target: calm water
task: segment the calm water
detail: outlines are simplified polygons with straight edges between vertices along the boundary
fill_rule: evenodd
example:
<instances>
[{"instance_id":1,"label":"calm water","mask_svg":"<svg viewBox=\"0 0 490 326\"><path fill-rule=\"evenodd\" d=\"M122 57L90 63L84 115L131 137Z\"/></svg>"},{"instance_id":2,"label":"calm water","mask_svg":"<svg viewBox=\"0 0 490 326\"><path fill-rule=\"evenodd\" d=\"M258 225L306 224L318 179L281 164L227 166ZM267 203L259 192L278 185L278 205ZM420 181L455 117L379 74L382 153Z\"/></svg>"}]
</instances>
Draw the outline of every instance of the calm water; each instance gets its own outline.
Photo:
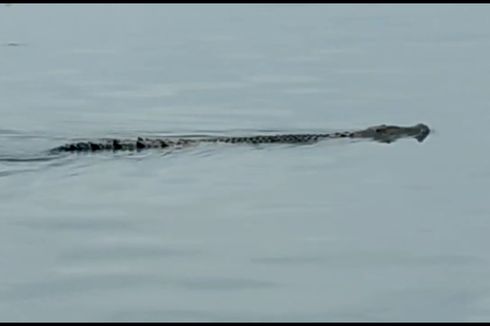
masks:
<instances>
[{"instance_id":1,"label":"calm water","mask_svg":"<svg viewBox=\"0 0 490 326\"><path fill-rule=\"evenodd\" d=\"M490 179L490 109L490 5L15 5L0 8L0 320L19 321L212 320L361 321L461 321L490 319L490 209L488 198ZM362 128L382 123L410 125L423 121L436 130L423 144L407 139L388 145L369 142L324 142L308 146L206 146L170 153L153 151L130 154L71 155L46 161L42 151L76 138L153 136L158 135L320 131Z\"/></svg>"}]
</instances>

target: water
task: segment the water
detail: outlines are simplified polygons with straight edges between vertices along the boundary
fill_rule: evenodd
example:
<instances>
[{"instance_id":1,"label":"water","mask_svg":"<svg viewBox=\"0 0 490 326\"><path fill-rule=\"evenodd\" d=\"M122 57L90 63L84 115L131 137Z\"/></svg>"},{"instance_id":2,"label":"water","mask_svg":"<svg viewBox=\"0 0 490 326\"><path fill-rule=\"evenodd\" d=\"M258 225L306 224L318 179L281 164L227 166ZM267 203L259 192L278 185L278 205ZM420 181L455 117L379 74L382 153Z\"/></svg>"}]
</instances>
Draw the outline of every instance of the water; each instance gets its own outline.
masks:
<instances>
[{"instance_id":1,"label":"water","mask_svg":"<svg viewBox=\"0 0 490 326\"><path fill-rule=\"evenodd\" d=\"M489 142L490 25L487 5L21 5L0 6L0 320L6 321L173 321L177 320L246 321L470 321L490 319L489 205L490 157L486 149ZM76 138L318 131L362 128L382 123L409 125L424 122L436 130L423 144L407 139L389 145L370 142L326 142L305 146L201 146L176 152L107 153L46 157L42 152Z\"/></svg>"}]
</instances>

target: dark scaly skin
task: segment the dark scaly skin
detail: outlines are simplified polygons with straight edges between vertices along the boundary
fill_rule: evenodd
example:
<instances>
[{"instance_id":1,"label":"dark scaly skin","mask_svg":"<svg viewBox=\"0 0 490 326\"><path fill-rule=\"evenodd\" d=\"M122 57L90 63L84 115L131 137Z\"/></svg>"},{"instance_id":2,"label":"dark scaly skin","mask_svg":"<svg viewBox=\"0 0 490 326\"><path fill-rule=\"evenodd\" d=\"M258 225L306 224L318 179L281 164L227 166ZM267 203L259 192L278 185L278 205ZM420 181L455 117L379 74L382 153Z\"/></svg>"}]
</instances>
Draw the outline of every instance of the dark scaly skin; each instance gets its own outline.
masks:
<instances>
[{"instance_id":1,"label":"dark scaly skin","mask_svg":"<svg viewBox=\"0 0 490 326\"><path fill-rule=\"evenodd\" d=\"M357 131L350 131L319 134L290 134L270 135L239 137L207 137L198 139L190 138L180 138L176 139L166 138L137 138L136 140L126 139L104 139L93 142L89 141L66 144L52 149L51 153L68 152L93 152L106 150L115 151L135 151L144 149L159 148L174 148L206 142L222 143L263 144L267 143L300 144L308 144L317 142L326 139L338 139L342 138L361 139L366 139L384 143L390 143L402 138L414 138L419 142L423 142L430 132L429 126L422 124L416 124L418 125L408 127L381 125Z\"/></svg>"}]
</instances>

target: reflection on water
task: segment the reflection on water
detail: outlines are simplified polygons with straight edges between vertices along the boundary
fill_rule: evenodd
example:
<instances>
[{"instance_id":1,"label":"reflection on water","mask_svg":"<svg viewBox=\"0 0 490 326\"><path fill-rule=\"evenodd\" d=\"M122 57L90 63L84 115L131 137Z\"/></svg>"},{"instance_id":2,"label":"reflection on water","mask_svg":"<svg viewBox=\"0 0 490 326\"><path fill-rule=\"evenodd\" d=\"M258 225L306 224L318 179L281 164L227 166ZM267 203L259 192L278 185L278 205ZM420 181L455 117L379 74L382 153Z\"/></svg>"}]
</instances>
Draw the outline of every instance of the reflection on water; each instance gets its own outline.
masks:
<instances>
[{"instance_id":1,"label":"reflection on water","mask_svg":"<svg viewBox=\"0 0 490 326\"><path fill-rule=\"evenodd\" d=\"M488 141L488 55L490 50L488 6L296 5L69 5L31 5L0 6L0 226L0 319L7 321L190 321L444 321L489 320L488 208L489 158L484 146ZM88 155L45 155L46 151L74 139L122 138L320 132L358 129L380 124L411 125L423 120L439 132L422 143L402 140L393 144L336 141L304 146L200 146L191 149Z\"/></svg>"}]
</instances>

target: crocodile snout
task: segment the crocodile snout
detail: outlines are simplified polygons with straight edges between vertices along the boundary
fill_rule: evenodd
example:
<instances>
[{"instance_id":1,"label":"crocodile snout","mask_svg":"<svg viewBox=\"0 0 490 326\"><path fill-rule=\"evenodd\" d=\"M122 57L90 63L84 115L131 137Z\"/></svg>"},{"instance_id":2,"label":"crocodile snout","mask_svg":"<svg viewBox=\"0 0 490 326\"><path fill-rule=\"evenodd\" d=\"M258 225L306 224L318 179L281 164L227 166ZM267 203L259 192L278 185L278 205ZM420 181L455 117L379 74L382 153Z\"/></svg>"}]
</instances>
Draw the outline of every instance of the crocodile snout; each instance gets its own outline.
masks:
<instances>
[{"instance_id":1,"label":"crocodile snout","mask_svg":"<svg viewBox=\"0 0 490 326\"><path fill-rule=\"evenodd\" d=\"M418 130L418 134L414 137L416 138L418 142L423 142L429 134L430 132L430 128L426 125L422 123L420 123L415 126Z\"/></svg>"}]
</instances>

